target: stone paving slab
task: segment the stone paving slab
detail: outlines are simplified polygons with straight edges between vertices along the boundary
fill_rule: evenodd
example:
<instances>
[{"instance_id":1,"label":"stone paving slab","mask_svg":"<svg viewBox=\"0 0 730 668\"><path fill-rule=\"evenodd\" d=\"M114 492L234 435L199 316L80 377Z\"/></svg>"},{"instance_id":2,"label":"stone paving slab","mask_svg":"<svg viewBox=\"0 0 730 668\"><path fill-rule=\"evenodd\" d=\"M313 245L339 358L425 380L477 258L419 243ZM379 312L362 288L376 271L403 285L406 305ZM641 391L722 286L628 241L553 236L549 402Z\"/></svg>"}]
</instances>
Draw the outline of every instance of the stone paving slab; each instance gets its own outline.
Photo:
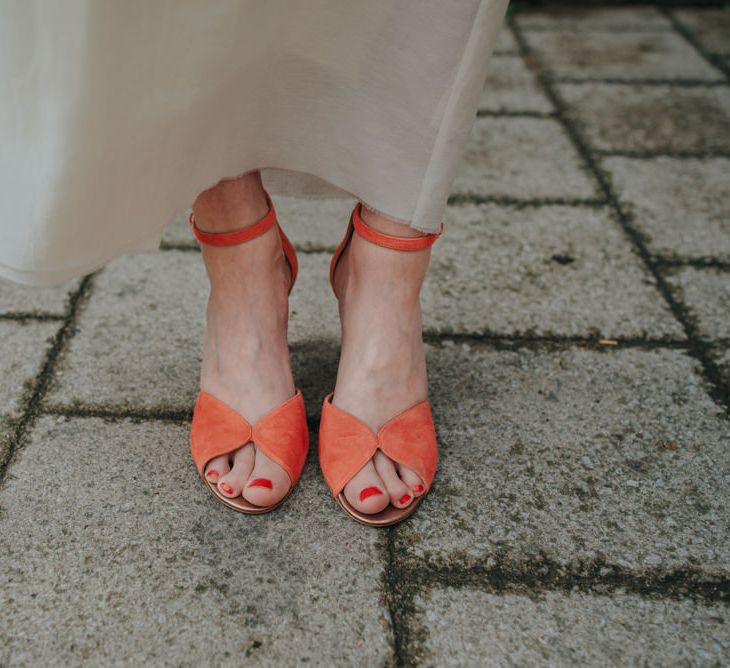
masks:
<instances>
[{"instance_id":1,"label":"stone paving slab","mask_svg":"<svg viewBox=\"0 0 730 668\"><path fill-rule=\"evenodd\" d=\"M715 362L718 366L723 379L727 386L730 387L730 349L726 344L721 346L717 346L713 349L712 354Z\"/></svg>"},{"instance_id":2,"label":"stone paving slab","mask_svg":"<svg viewBox=\"0 0 730 668\"><path fill-rule=\"evenodd\" d=\"M515 208L484 204L449 207L446 213L446 232L433 249L431 266L423 291L424 325L427 330L445 333L495 333L505 335L533 335L669 338L683 338L682 329L658 295L651 279L608 212L589 208L560 206Z\"/></svg>"},{"instance_id":3,"label":"stone paving slab","mask_svg":"<svg viewBox=\"0 0 730 668\"><path fill-rule=\"evenodd\" d=\"M553 106L541 90L534 76L527 66L522 58L518 56L497 55L492 58L483 93L479 102L479 110L495 112L532 112L549 113L554 111Z\"/></svg>"},{"instance_id":4,"label":"stone paving slab","mask_svg":"<svg viewBox=\"0 0 730 668\"><path fill-rule=\"evenodd\" d=\"M198 377L208 286L200 254L178 251L124 256L108 264L95 279L90 298L80 314L76 333L57 367L53 385L48 397L49 403L70 406L81 402L106 407L180 408L192 405Z\"/></svg>"},{"instance_id":5,"label":"stone paving slab","mask_svg":"<svg viewBox=\"0 0 730 668\"><path fill-rule=\"evenodd\" d=\"M43 417L0 491L0 608L4 612L0 633L0 662L4 665L101 665L122 662L131 665L288 665L292 663L382 666L391 653L388 613L383 596L383 552L378 531L365 531L338 510L311 459L289 502L272 513L258 517L242 515L225 508L205 490L189 458L187 426Z\"/></svg>"},{"instance_id":6,"label":"stone paving slab","mask_svg":"<svg viewBox=\"0 0 730 668\"><path fill-rule=\"evenodd\" d=\"M60 325L52 322L0 322L0 376L2 380L0 396L0 461L4 461L11 433L12 422L20 418L23 408L22 401L29 389L30 385L41 369L53 337Z\"/></svg>"},{"instance_id":7,"label":"stone paving slab","mask_svg":"<svg viewBox=\"0 0 730 668\"><path fill-rule=\"evenodd\" d=\"M334 249L344 235L351 212L356 202L356 198L304 198L278 195L271 193L279 222L286 234L299 250L308 251L324 249ZM187 218L188 212L183 212L177 216L164 232L163 243L183 247L196 248L198 243L191 231Z\"/></svg>"},{"instance_id":8,"label":"stone paving slab","mask_svg":"<svg viewBox=\"0 0 730 668\"><path fill-rule=\"evenodd\" d=\"M570 107L568 113L583 129L593 148L602 150L645 151L667 150L674 151L691 151L730 150L730 90L723 87L686 87L655 85L649 86L601 84L560 84L557 89Z\"/></svg>"},{"instance_id":9,"label":"stone paving slab","mask_svg":"<svg viewBox=\"0 0 730 668\"><path fill-rule=\"evenodd\" d=\"M508 568L520 568L535 560L546 559L559 570L578 571L592 561L636 572L669 572L690 567L710 578L730 572L729 520L725 500L730 492L730 433L721 409L709 399L696 362L680 350L644 350L633 348L491 351L462 344L429 350L430 395L439 437L440 463L433 489L419 511L399 531L397 550L404 558L420 565L453 566L496 562Z\"/></svg>"},{"instance_id":10,"label":"stone paving slab","mask_svg":"<svg viewBox=\"0 0 730 668\"><path fill-rule=\"evenodd\" d=\"M78 330L60 364L47 400L50 405L67 407L83 404L113 409L140 408L163 410L187 410L192 406L198 387L208 285L200 254L182 251L165 251L154 254L145 253L123 257L109 264L96 279L91 298L81 314ZM290 344L294 346L320 338L334 339L339 336L336 301L328 291L327 274L329 256L325 254L305 255L300 256L300 276L293 292L290 307Z\"/></svg>"},{"instance_id":11,"label":"stone paving slab","mask_svg":"<svg viewBox=\"0 0 730 668\"><path fill-rule=\"evenodd\" d=\"M666 278L674 288L680 301L690 310L697 323L700 335L708 339L730 339L730 272L709 268L698 269L693 267L685 267L671 272Z\"/></svg>"},{"instance_id":12,"label":"stone paving slab","mask_svg":"<svg viewBox=\"0 0 730 668\"><path fill-rule=\"evenodd\" d=\"M691 9L674 9L673 14L678 20L708 52L730 54L730 8L718 9L703 8L695 10Z\"/></svg>"},{"instance_id":13,"label":"stone paving slab","mask_svg":"<svg viewBox=\"0 0 730 668\"><path fill-rule=\"evenodd\" d=\"M514 666L561 665L604 666L608 665L719 666L730 662L730 644L726 627L727 610L724 605L691 601L649 600L619 592L609 597L580 592L550 592L533 597L512 594L496 595L472 589L446 587L416 598L417 622L428 632L421 650L422 666Z\"/></svg>"},{"instance_id":14,"label":"stone paving slab","mask_svg":"<svg viewBox=\"0 0 730 668\"><path fill-rule=\"evenodd\" d=\"M331 253L343 238L353 209L357 201L355 198L329 199L310 199L282 196L276 196L275 203L277 213L286 233L297 248L307 251L326 249Z\"/></svg>"},{"instance_id":15,"label":"stone paving slab","mask_svg":"<svg viewBox=\"0 0 730 668\"><path fill-rule=\"evenodd\" d=\"M574 4L558 5L551 3L550 7L543 11L532 10L520 12L515 15L515 22L522 28L528 30L572 30L583 31L610 30L639 32L644 31L671 30L671 22L654 7L643 7L637 6L628 8L612 7L580 7Z\"/></svg>"},{"instance_id":16,"label":"stone paving slab","mask_svg":"<svg viewBox=\"0 0 730 668\"><path fill-rule=\"evenodd\" d=\"M190 209L179 213L173 217L172 221L165 227L162 237L162 243L193 248L197 247L197 242L190 228L188 221L188 216Z\"/></svg>"},{"instance_id":17,"label":"stone paving slab","mask_svg":"<svg viewBox=\"0 0 730 668\"><path fill-rule=\"evenodd\" d=\"M54 315L60 317L64 315L67 304L68 296L79 288L80 278L57 287L39 287L21 285L0 280L0 314L33 314Z\"/></svg>"},{"instance_id":18,"label":"stone paving slab","mask_svg":"<svg viewBox=\"0 0 730 668\"><path fill-rule=\"evenodd\" d=\"M495 45L494 54L515 54L519 53L519 47L509 26L505 22L498 33Z\"/></svg>"},{"instance_id":19,"label":"stone paving slab","mask_svg":"<svg viewBox=\"0 0 730 668\"><path fill-rule=\"evenodd\" d=\"M0 376L2 380L2 392L0 396L0 414L4 415L19 416L20 400L28 385L40 371L48 349L60 325L52 322L20 322L0 321Z\"/></svg>"},{"instance_id":20,"label":"stone paving slab","mask_svg":"<svg viewBox=\"0 0 730 668\"><path fill-rule=\"evenodd\" d=\"M720 260L730 260L730 160L722 158L698 160L661 157L650 160L610 157L602 160L602 166L611 176L613 187L626 211L632 215L635 226L644 234L651 252L668 258L687 259L710 257Z\"/></svg>"},{"instance_id":21,"label":"stone paving slab","mask_svg":"<svg viewBox=\"0 0 730 668\"><path fill-rule=\"evenodd\" d=\"M340 328L337 302L329 282L329 269L331 253L318 253L316 254L302 255L299 259L299 267L300 275L290 300L289 340L290 346L299 347L314 340L340 340Z\"/></svg>"},{"instance_id":22,"label":"stone paving slab","mask_svg":"<svg viewBox=\"0 0 730 668\"><path fill-rule=\"evenodd\" d=\"M588 198L597 197L597 186L558 121L551 119L513 118L494 118L486 117L477 119L472 128L471 135L452 187L452 193L488 196L505 196L521 198L546 198L555 197Z\"/></svg>"},{"instance_id":23,"label":"stone paving slab","mask_svg":"<svg viewBox=\"0 0 730 668\"><path fill-rule=\"evenodd\" d=\"M674 33L656 32L638 34L630 32L600 32L594 31L576 32L564 30L547 32L526 32L525 37L530 47L554 76L583 78L658 79L692 79L708 81L723 81L724 77L719 71L704 60L684 38Z\"/></svg>"}]
</instances>

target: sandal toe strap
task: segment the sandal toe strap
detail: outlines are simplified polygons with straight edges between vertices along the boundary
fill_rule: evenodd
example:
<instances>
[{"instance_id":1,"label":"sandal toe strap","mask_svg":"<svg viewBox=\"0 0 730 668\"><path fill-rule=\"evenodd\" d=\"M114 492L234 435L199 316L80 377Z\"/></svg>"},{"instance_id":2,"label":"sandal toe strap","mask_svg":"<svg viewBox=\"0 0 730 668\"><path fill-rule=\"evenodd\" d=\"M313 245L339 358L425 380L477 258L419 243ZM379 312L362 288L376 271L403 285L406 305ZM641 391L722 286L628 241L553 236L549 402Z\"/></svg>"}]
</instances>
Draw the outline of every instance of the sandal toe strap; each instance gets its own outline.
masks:
<instances>
[{"instance_id":1,"label":"sandal toe strap","mask_svg":"<svg viewBox=\"0 0 730 668\"><path fill-rule=\"evenodd\" d=\"M194 410L190 436L191 455L199 473L202 478L205 466L213 458L233 452L251 441L266 454L284 468L294 485L298 480L306 459L308 448L308 430L302 394L298 389L294 396L262 417L255 425L251 426L243 417L227 404L204 391L200 391Z\"/></svg>"},{"instance_id":2,"label":"sandal toe strap","mask_svg":"<svg viewBox=\"0 0 730 668\"><path fill-rule=\"evenodd\" d=\"M332 393L325 398L323 403L318 445L320 466L328 486L334 496L338 495L347 483L375 454L378 448L391 459L414 470L424 482L427 491L430 487L436 471L438 455L434 425L428 400L418 403L391 419L376 433L354 416L331 403Z\"/></svg>"}]
</instances>

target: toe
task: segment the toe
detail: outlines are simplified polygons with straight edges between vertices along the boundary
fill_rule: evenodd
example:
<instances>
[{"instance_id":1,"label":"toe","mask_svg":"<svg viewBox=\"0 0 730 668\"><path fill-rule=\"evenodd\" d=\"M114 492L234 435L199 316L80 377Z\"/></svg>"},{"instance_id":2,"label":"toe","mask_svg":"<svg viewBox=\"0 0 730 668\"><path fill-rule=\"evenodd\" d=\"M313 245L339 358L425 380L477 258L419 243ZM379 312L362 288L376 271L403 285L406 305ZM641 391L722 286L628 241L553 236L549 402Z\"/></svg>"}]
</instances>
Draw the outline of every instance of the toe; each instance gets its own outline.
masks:
<instances>
[{"instance_id":1,"label":"toe","mask_svg":"<svg viewBox=\"0 0 730 668\"><path fill-rule=\"evenodd\" d=\"M233 466L228 474L219 477L217 487L226 496L232 498L236 497L240 495L244 485L250 474L254 464L254 451L253 444L250 443L233 453Z\"/></svg>"},{"instance_id":2,"label":"toe","mask_svg":"<svg viewBox=\"0 0 730 668\"><path fill-rule=\"evenodd\" d=\"M413 493L402 479L399 477L393 461L380 451L377 451L373 459L376 470L384 482L392 505L398 508L403 508L409 506L413 499Z\"/></svg>"},{"instance_id":3,"label":"toe","mask_svg":"<svg viewBox=\"0 0 730 668\"><path fill-rule=\"evenodd\" d=\"M222 455L222 456L214 458L208 462L205 468L205 478L214 484L218 482L221 477L229 473L230 469L228 455Z\"/></svg>"},{"instance_id":4,"label":"toe","mask_svg":"<svg viewBox=\"0 0 730 668\"><path fill-rule=\"evenodd\" d=\"M344 494L346 499L356 510L368 514L378 513L388 506L389 500L385 484L375 469L372 459L344 486Z\"/></svg>"},{"instance_id":5,"label":"toe","mask_svg":"<svg viewBox=\"0 0 730 668\"><path fill-rule=\"evenodd\" d=\"M415 497L421 496L425 491L425 487L422 480L415 471L399 463L396 463L396 469L401 479L409 488Z\"/></svg>"},{"instance_id":6,"label":"toe","mask_svg":"<svg viewBox=\"0 0 730 668\"><path fill-rule=\"evenodd\" d=\"M257 448L255 452L255 463L243 489L243 497L248 501L258 506L267 506L275 504L283 498L291 487L289 476L281 466L266 455L262 450Z\"/></svg>"}]
</instances>

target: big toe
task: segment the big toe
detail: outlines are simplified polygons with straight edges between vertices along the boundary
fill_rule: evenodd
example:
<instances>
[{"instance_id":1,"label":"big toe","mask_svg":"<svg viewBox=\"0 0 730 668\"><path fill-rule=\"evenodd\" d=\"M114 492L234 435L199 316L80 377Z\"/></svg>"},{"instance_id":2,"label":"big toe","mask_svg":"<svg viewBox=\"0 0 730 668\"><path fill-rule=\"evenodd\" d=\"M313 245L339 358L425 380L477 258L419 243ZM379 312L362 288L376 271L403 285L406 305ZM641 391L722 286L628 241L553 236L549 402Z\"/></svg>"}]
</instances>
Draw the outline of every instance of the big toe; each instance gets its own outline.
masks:
<instances>
[{"instance_id":1,"label":"big toe","mask_svg":"<svg viewBox=\"0 0 730 668\"><path fill-rule=\"evenodd\" d=\"M242 496L251 503L258 506L270 506L281 500L287 493L292 485L287 473L281 466L266 455L261 449L257 448L255 455L255 463L250 475L243 489Z\"/></svg>"},{"instance_id":2,"label":"big toe","mask_svg":"<svg viewBox=\"0 0 730 668\"><path fill-rule=\"evenodd\" d=\"M384 482L378 474L371 459L345 486L343 491L346 499L356 510L368 514L373 514L382 511L389 503L389 497Z\"/></svg>"}]
</instances>

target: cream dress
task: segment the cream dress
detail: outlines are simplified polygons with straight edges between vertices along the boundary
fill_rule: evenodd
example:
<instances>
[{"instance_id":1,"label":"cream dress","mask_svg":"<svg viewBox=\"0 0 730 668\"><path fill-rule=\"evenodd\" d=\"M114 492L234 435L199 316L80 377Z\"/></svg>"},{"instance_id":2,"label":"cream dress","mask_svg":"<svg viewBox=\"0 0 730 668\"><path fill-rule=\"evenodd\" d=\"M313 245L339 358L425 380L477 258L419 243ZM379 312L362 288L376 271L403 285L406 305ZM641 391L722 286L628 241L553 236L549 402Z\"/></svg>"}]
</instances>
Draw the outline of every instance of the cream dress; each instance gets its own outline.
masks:
<instances>
[{"instance_id":1,"label":"cream dress","mask_svg":"<svg viewBox=\"0 0 730 668\"><path fill-rule=\"evenodd\" d=\"M0 277L27 284L54 285L88 272L125 253L157 249L163 229L175 214L189 207L198 193L224 178L259 169L269 193L312 197L355 196L374 209L423 231L438 230L453 179L472 127L489 60L509 0L0 0L0 188L3 210L0 219Z\"/></svg>"}]
</instances>

